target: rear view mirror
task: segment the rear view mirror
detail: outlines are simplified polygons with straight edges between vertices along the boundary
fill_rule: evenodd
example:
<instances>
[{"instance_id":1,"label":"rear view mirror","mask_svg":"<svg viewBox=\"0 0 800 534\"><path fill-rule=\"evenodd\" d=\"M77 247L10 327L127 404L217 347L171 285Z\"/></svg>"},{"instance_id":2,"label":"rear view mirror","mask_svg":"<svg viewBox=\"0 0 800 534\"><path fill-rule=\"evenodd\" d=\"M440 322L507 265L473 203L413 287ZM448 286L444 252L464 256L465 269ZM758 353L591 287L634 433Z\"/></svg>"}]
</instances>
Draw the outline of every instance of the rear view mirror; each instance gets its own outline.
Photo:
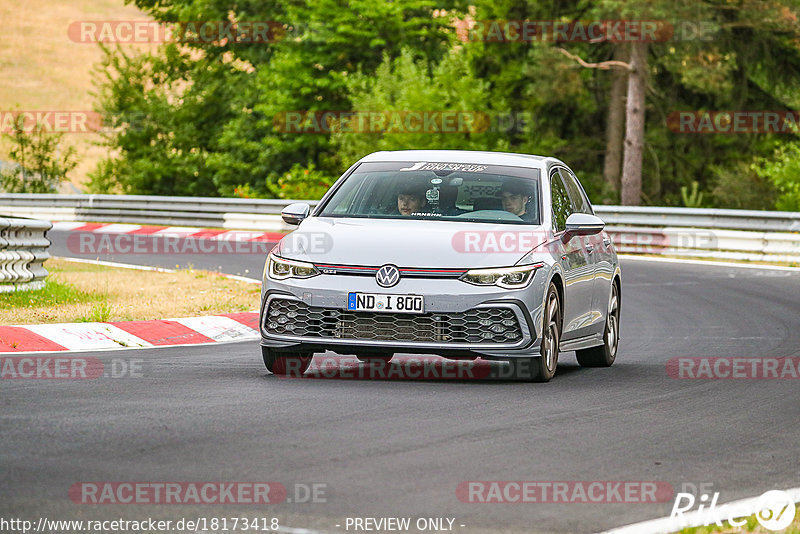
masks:
<instances>
[{"instance_id":1,"label":"rear view mirror","mask_svg":"<svg viewBox=\"0 0 800 534\"><path fill-rule=\"evenodd\" d=\"M298 225L306 218L307 218L310 212L310 206L305 203L294 203L287 206L281 211L281 215L284 222L291 225Z\"/></svg>"},{"instance_id":2,"label":"rear view mirror","mask_svg":"<svg viewBox=\"0 0 800 534\"><path fill-rule=\"evenodd\" d=\"M599 218L593 215L582 213L573 213L566 219L566 230L564 236L565 241L574 236L585 236L598 234L604 229L605 223Z\"/></svg>"}]
</instances>

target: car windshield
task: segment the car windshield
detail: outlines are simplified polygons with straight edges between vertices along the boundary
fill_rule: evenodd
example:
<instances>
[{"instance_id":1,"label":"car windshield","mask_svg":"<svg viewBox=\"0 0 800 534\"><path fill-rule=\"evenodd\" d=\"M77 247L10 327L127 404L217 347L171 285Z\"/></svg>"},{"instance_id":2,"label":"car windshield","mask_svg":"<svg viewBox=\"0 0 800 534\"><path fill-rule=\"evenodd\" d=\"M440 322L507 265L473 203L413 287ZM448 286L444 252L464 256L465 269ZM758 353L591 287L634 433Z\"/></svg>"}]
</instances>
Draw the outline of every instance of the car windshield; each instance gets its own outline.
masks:
<instances>
[{"instance_id":1,"label":"car windshield","mask_svg":"<svg viewBox=\"0 0 800 534\"><path fill-rule=\"evenodd\" d=\"M505 166L451 163L396 163L363 163L340 184L321 209L320 216L341 217L442 220L515 224L540 224L539 173L537 169Z\"/></svg>"}]
</instances>

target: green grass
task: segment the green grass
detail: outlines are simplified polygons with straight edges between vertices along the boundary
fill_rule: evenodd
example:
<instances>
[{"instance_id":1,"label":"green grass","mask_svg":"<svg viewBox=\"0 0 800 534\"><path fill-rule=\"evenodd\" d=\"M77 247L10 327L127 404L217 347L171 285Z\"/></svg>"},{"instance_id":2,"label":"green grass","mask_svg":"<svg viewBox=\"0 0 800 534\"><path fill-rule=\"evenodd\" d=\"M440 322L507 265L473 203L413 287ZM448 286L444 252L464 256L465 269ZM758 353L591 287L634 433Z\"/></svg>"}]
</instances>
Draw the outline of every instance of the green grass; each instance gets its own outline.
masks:
<instances>
[{"instance_id":1,"label":"green grass","mask_svg":"<svg viewBox=\"0 0 800 534\"><path fill-rule=\"evenodd\" d=\"M760 525L755 515L752 515L746 518L737 518L735 522L739 523L742 519L746 519L746 523L739 527L733 526L724 520L722 528L714 524L707 526L686 528L679 531L679 534L689 534L750 533L764 533L773 532L766 529ZM782 534L800 534L800 510L798 510L794 520L786 529L779 531L774 531Z\"/></svg>"},{"instance_id":2,"label":"green grass","mask_svg":"<svg viewBox=\"0 0 800 534\"><path fill-rule=\"evenodd\" d=\"M12 309L42 306L56 306L64 304L74 304L101 301L105 300L105 295L87 293L77 289L69 284L58 281L48 277L46 284L42 289L27 291L19 291L8 293L0 293L0 309Z\"/></svg>"},{"instance_id":3,"label":"green grass","mask_svg":"<svg viewBox=\"0 0 800 534\"><path fill-rule=\"evenodd\" d=\"M164 317L177 317L216 314L238 311L250 311L256 309L260 291L259 287L229 280L211 273L204 273L201 279L195 277L196 271L182 270L166 273L131 270L51 258L45 264L51 275L47 279L47 285L41 290L0 295L0 323L18 325L87 322L106 322L160 319Z\"/></svg>"},{"instance_id":4,"label":"green grass","mask_svg":"<svg viewBox=\"0 0 800 534\"><path fill-rule=\"evenodd\" d=\"M108 321L111 315L112 307L108 302L99 302L93 306L91 312L85 316L77 319L77 322L104 322Z\"/></svg>"},{"instance_id":5,"label":"green grass","mask_svg":"<svg viewBox=\"0 0 800 534\"><path fill-rule=\"evenodd\" d=\"M29 291L19 291L11 293L0 293L0 309L10 310L23 308L42 307L55 307L68 304L94 303L89 313L74 320L78 322L104 322L109 320L112 310L111 305L108 301L108 295L101 293L90 293L79 290L72 285L57 280L48 275L45 286L41 289ZM92 271L95 266L82 270Z\"/></svg>"}]
</instances>

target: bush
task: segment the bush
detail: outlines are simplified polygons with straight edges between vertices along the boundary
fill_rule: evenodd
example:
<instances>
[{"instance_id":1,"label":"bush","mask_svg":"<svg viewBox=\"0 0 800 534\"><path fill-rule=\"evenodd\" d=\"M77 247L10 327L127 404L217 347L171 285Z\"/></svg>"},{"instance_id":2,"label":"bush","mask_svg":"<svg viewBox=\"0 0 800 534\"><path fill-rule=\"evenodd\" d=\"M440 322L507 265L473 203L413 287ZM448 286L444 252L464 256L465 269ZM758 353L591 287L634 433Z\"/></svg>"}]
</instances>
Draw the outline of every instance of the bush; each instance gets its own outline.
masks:
<instances>
[{"instance_id":1,"label":"bush","mask_svg":"<svg viewBox=\"0 0 800 534\"><path fill-rule=\"evenodd\" d=\"M415 129L402 127L393 129L387 126L386 131L374 131L368 126L365 131L335 131L331 137L344 161L352 162L372 152L383 150L424 149L507 150L509 146L505 134L492 130L491 118L508 111L500 103L492 101L488 82L479 78L472 65L469 53L462 49L454 49L438 63L416 58L410 50L404 49L400 56L393 59L387 55L374 73L361 73L349 76L346 81L349 97L355 112L384 114L390 119L402 119L407 112L430 112L433 118L438 111L462 112L460 116L464 121L464 128L442 128L438 132L436 126Z\"/></svg>"},{"instance_id":2,"label":"bush","mask_svg":"<svg viewBox=\"0 0 800 534\"><path fill-rule=\"evenodd\" d=\"M47 133L42 124L37 124L28 131L22 120L16 120L13 126L14 130L12 134L7 134L13 144L8 157L17 164L0 172L0 190L10 193L50 193L55 191L59 183L67 179L67 175L76 165L74 147L68 147L59 153L62 134Z\"/></svg>"},{"instance_id":3,"label":"bush","mask_svg":"<svg viewBox=\"0 0 800 534\"><path fill-rule=\"evenodd\" d=\"M316 200L320 199L335 181L335 178L328 176L321 172L316 170L314 165L310 164L307 169L298 164L295 164L290 171L279 177L278 182L279 189L278 194L279 198L285 199Z\"/></svg>"},{"instance_id":4,"label":"bush","mask_svg":"<svg viewBox=\"0 0 800 534\"><path fill-rule=\"evenodd\" d=\"M775 203L775 208L782 211L800 211L800 142L783 145L776 149L774 158L761 158L753 165L752 169L757 175L770 181L777 189L778 197Z\"/></svg>"},{"instance_id":5,"label":"bush","mask_svg":"<svg viewBox=\"0 0 800 534\"><path fill-rule=\"evenodd\" d=\"M713 166L709 169L714 173L713 186L711 192L714 207L734 209L771 210L775 208L777 192L771 181L755 172L751 163L739 162L729 167Z\"/></svg>"},{"instance_id":6,"label":"bush","mask_svg":"<svg viewBox=\"0 0 800 534\"><path fill-rule=\"evenodd\" d=\"M311 164L306 168L299 164L295 164L288 172L278 177L277 181L278 187L278 198L285 199L310 200L317 200L321 198L334 182L335 179L315 169L315 165ZM270 193L265 194L248 184L244 184L235 187L233 191L234 197L245 198L274 198Z\"/></svg>"}]
</instances>

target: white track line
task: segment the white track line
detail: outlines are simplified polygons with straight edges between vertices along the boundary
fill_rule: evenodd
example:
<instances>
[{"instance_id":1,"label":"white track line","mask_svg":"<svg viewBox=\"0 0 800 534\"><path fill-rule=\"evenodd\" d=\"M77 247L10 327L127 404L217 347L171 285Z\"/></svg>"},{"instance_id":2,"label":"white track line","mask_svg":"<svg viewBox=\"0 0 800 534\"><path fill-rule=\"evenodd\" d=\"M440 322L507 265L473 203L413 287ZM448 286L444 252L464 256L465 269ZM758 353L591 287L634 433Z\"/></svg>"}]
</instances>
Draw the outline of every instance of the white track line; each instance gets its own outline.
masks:
<instances>
[{"instance_id":1,"label":"white track line","mask_svg":"<svg viewBox=\"0 0 800 534\"><path fill-rule=\"evenodd\" d=\"M686 513L679 517L664 517L632 524L605 531L600 534L669 534L690 527L697 527L714 524L716 518L711 516L706 512L695 511ZM760 512L757 508L760 503L760 496L717 505L716 508L719 516L725 521L729 517L736 519L750 516ZM793 499L795 503L800 502L800 487L783 490Z\"/></svg>"},{"instance_id":2,"label":"white track line","mask_svg":"<svg viewBox=\"0 0 800 534\"><path fill-rule=\"evenodd\" d=\"M65 257L55 256L51 256L52 259L67 261L72 262L98 265L121 268L147 271L151 271L172 273L177 272L175 269L171 269L122 263L98 260Z\"/></svg>"},{"instance_id":3,"label":"white track line","mask_svg":"<svg viewBox=\"0 0 800 534\"><path fill-rule=\"evenodd\" d=\"M663 258L655 257L620 254L619 258L627 260L650 261L654 261L668 263L679 263L700 265L741 268L748 269L774 270L785 271L800 272L800 267L795 267L760 264L748 264L744 263L702 260L697 260L673 258Z\"/></svg>"},{"instance_id":4,"label":"white track line","mask_svg":"<svg viewBox=\"0 0 800 534\"><path fill-rule=\"evenodd\" d=\"M93 260L77 258L50 256L54 259L79 263L93 264L97 265L129 269L149 271L172 273L178 272L174 269L154 267L97 260ZM262 284L261 280L237 275L232 275L224 273L215 273L221 276L230 279L243 282L257 284Z\"/></svg>"},{"instance_id":5,"label":"white track line","mask_svg":"<svg viewBox=\"0 0 800 534\"><path fill-rule=\"evenodd\" d=\"M128 351L147 349L163 349L201 347L214 347L221 345L233 344L247 342L252 342L260 339L258 332L254 330L254 334L246 338L216 341L217 342L179 344L171 345L158 345L118 347L113 347L73 350L49 351L26 351L0 352L0 356L5 357L35 356L40 357L45 357L49 355L56 357L73 357L85 353L94 353ZM16 325L24 328L30 325Z\"/></svg>"}]
</instances>

